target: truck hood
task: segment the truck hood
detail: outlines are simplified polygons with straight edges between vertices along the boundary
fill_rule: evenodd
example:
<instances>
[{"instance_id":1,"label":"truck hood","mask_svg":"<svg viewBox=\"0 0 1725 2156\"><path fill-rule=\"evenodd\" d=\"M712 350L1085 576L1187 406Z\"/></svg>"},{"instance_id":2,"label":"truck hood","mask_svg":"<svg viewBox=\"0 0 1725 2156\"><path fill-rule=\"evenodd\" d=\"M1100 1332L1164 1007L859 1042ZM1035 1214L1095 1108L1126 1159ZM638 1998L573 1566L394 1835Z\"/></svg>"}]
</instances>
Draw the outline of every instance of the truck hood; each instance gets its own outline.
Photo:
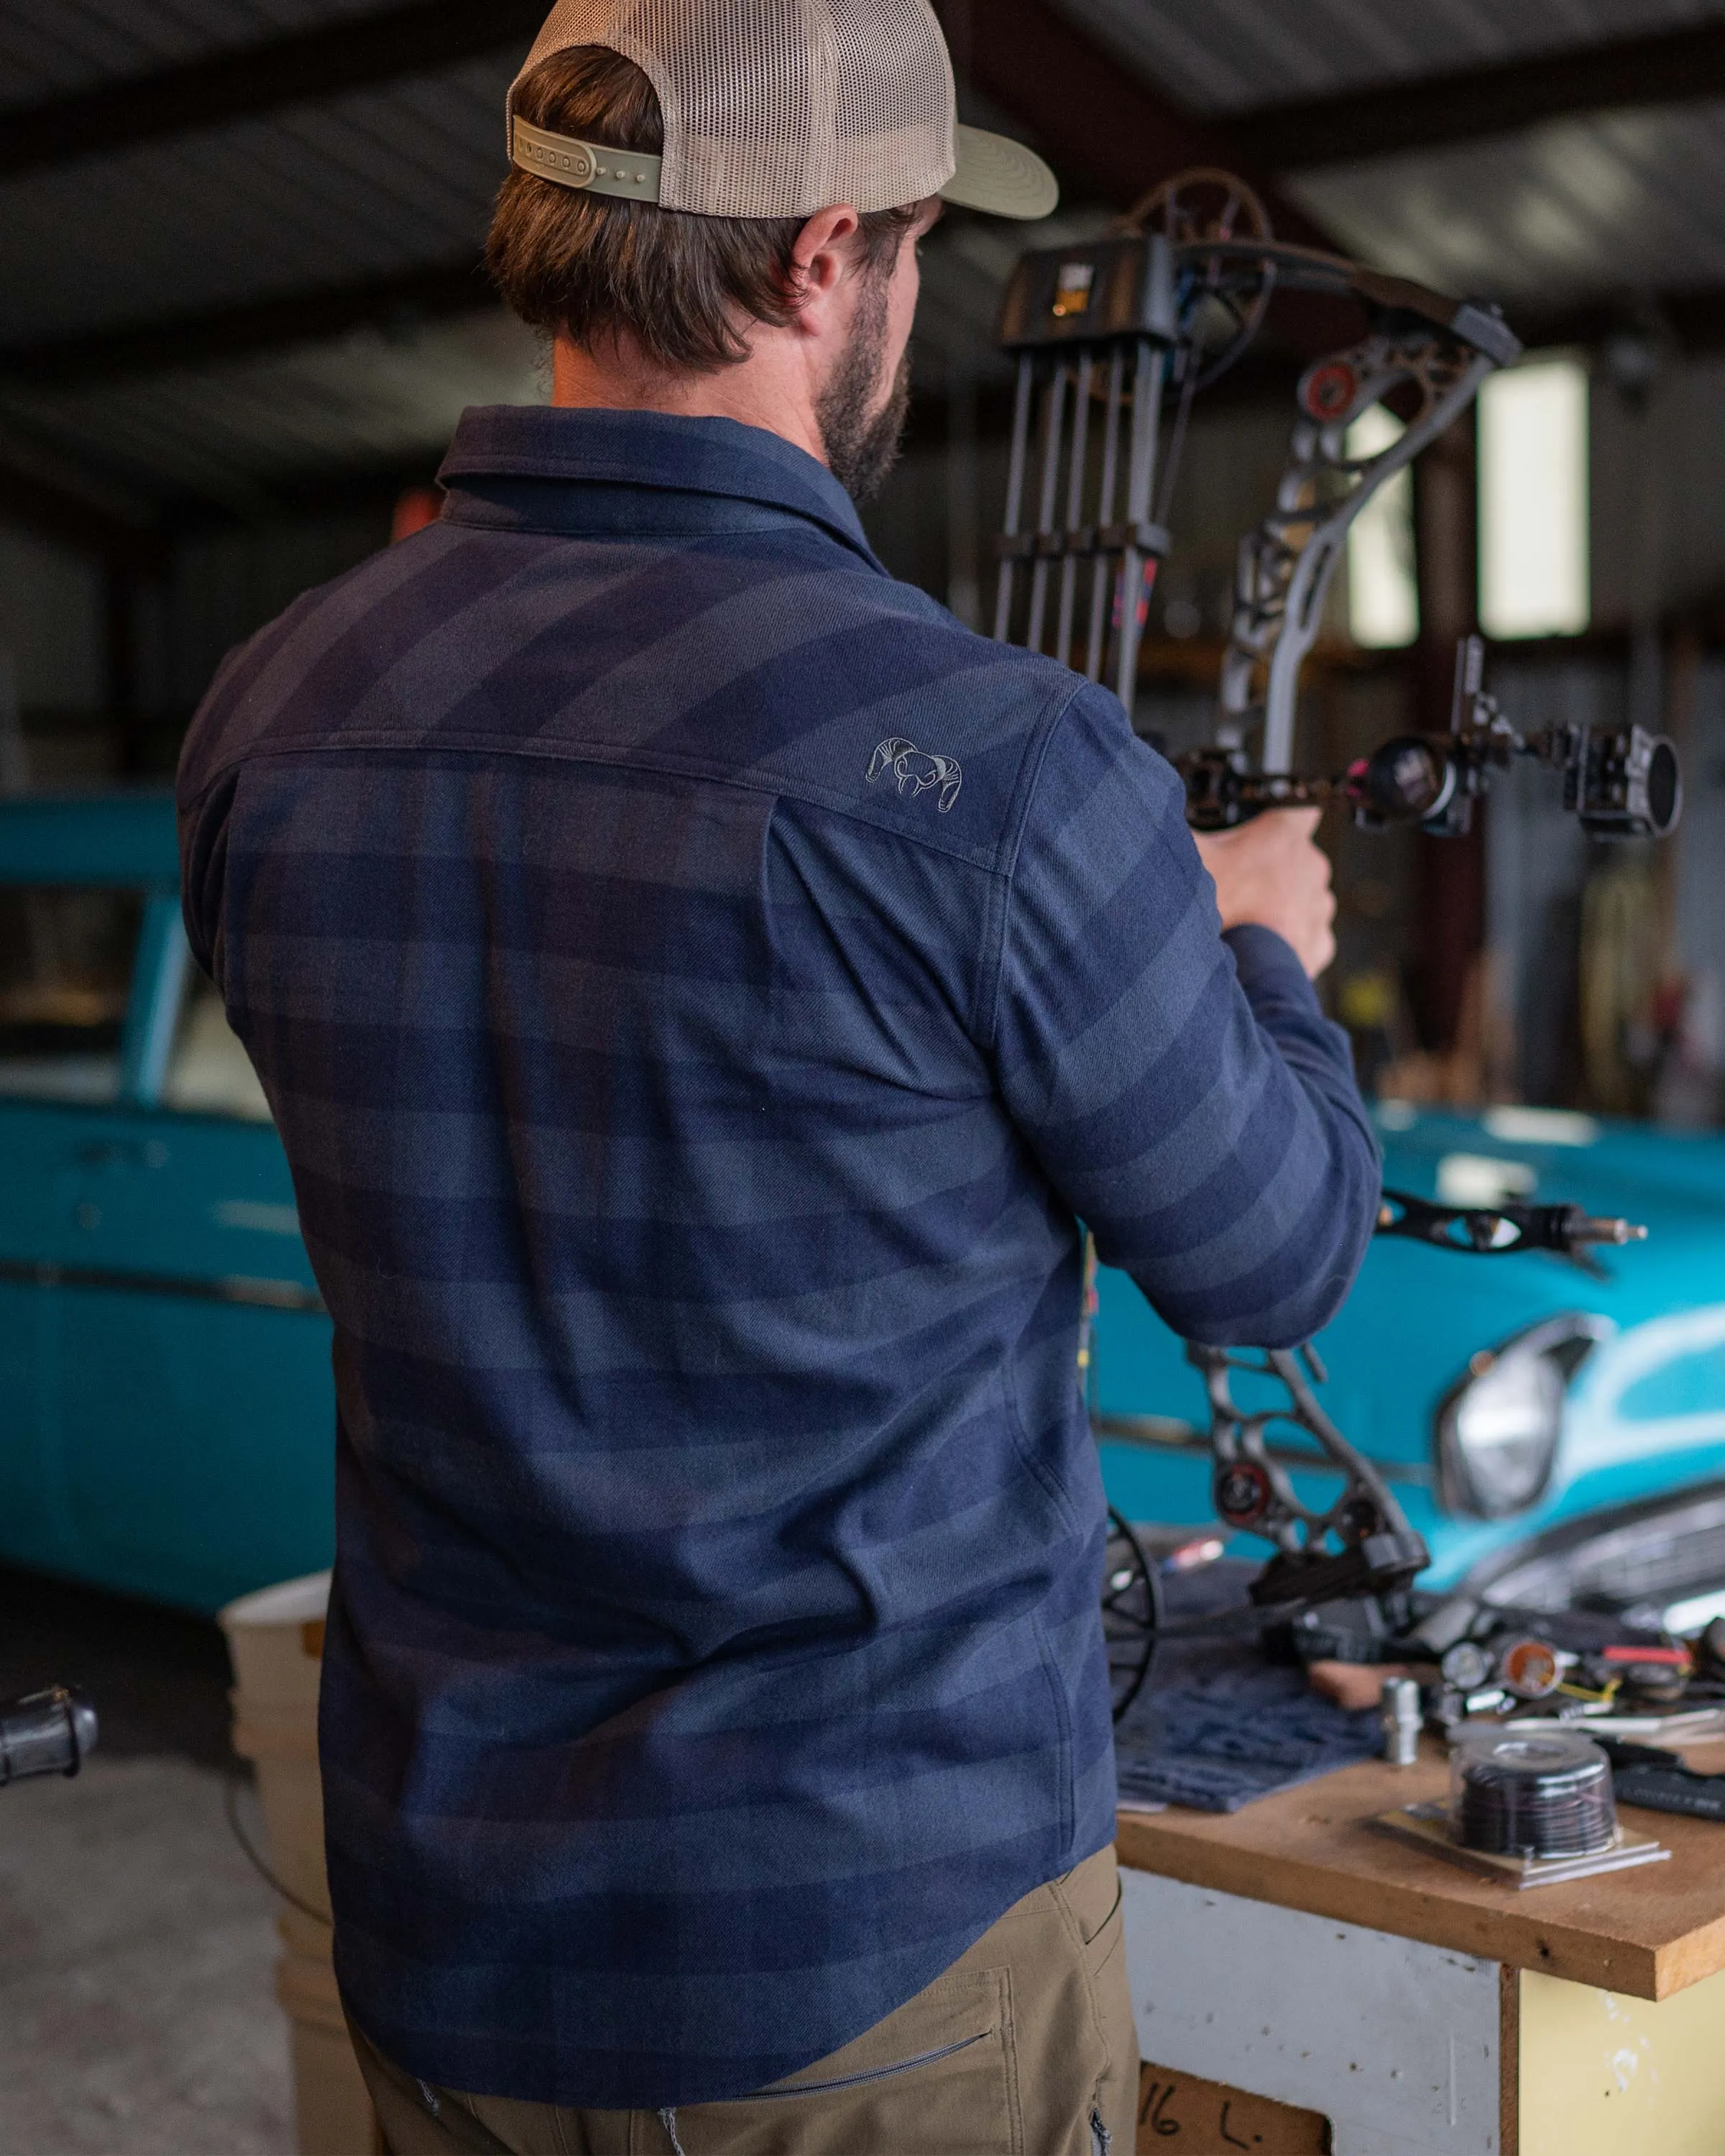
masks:
<instances>
[{"instance_id":1,"label":"truck hood","mask_svg":"<svg viewBox=\"0 0 1725 2156\"><path fill-rule=\"evenodd\" d=\"M1607 1320L1612 1332L1577 1376L1572 1392L1561 1471L1564 1481L1623 1459L1627 1424L1665 1453L1675 1437L1702 1445L1725 1438L1725 1138L1526 1110L1425 1114L1389 1102L1378 1110L1388 1187L1455 1203L1486 1204L1494 1171L1507 1195L1626 1217L1649 1228L1649 1241L1602 1256L1603 1278L1548 1253L1473 1257L1391 1240L1373 1244L1348 1306L1316 1344L1330 1374L1325 1404L1351 1439L1381 1462L1423 1469L1430 1463L1433 1416L1475 1355L1561 1312L1586 1312ZM1105 1274L1096 1344L1096 1405L1106 1414L1166 1416L1204 1428L1208 1419L1202 1387L1178 1343L1123 1276Z\"/></svg>"}]
</instances>

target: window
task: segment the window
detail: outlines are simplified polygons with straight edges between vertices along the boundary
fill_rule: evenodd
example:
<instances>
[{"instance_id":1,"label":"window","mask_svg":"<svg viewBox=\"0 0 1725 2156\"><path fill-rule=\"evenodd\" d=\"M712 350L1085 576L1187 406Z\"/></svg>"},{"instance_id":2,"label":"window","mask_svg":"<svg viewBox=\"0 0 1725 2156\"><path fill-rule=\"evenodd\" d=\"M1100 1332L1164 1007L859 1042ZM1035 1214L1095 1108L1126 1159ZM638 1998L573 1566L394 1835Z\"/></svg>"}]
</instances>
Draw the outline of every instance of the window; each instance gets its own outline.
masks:
<instances>
[{"instance_id":1,"label":"window","mask_svg":"<svg viewBox=\"0 0 1725 2156\"><path fill-rule=\"evenodd\" d=\"M64 887L0 887L0 1100L22 1098L106 1106L120 1096L123 1033L141 948L145 907L143 893ZM270 1113L258 1080L211 984L193 973L180 1004L162 1105L186 1112L267 1122Z\"/></svg>"},{"instance_id":2,"label":"window","mask_svg":"<svg viewBox=\"0 0 1725 2156\"><path fill-rule=\"evenodd\" d=\"M118 1085L121 1035L142 914L142 899L131 894L63 888L0 888L0 1094L100 1102L112 1100Z\"/></svg>"},{"instance_id":3,"label":"window","mask_svg":"<svg viewBox=\"0 0 1725 2156\"><path fill-rule=\"evenodd\" d=\"M1368 649L1394 649L1415 641L1420 629L1412 473L1405 469L1386 484L1356 520L1348 536L1348 578L1349 630L1355 643ZM1404 425L1381 404L1373 406L1348 429L1346 448L1350 459L1363 460L1379 455L1403 436Z\"/></svg>"},{"instance_id":4,"label":"window","mask_svg":"<svg viewBox=\"0 0 1725 2156\"><path fill-rule=\"evenodd\" d=\"M1485 383L1479 408L1480 613L1486 634L1499 639L1578 634L1585 629L1590 619L1589 383L1585 368L1575 359L1544 359L1493 376Z\"/></svg>"},{"instance_id":5,"label":"window","mask_svg":"<svg viewBox=\"0 0 1725 2156\"><path fill-rule=\"evenodd\" d=\"M269 1106L244 1049L229 1028L221 999L210 982L194 972L191 976L165 1083L164 1104L180 1111L229 1116L246 1121L267 1122L271 1118Z\"/></svg>"}]
</instances>

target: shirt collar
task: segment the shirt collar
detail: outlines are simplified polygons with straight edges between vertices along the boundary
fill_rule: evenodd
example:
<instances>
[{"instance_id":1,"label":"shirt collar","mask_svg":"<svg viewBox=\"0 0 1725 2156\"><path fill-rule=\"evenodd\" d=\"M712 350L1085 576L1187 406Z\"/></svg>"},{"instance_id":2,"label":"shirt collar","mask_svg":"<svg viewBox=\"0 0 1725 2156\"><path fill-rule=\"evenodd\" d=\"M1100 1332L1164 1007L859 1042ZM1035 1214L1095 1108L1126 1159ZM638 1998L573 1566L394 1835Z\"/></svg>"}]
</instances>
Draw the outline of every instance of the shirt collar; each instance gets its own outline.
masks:
<instances>
[{"instance_id":1,"label":"shirt collar","mask_svg":"<svg viewBox=\"0 0 1725 2156\"><path fill-rule=\"evenodd\" d=\"M439 477L447 487L462 480L602 483L734 499L788 512L815 523L886 574L873 552L852 500L826 466L775 434L724 418L683 417L657 413L502 406L470 408L462 418Z\"/></svg>"}]
</instances>

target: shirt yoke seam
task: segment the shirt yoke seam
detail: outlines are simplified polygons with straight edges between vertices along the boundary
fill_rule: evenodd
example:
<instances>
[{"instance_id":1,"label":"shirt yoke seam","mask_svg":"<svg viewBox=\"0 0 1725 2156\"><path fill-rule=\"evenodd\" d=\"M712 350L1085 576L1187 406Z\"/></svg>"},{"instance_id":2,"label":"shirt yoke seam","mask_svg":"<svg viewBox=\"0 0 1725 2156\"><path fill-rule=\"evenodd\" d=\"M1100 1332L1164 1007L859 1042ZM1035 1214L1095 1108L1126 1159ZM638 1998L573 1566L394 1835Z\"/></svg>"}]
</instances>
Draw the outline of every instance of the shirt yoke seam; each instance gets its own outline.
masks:
<instances>
[{"instance_id":1,"label":"shirt yoke seam","mask_svg":"<svg viewBox=\"0 0 1725 2156\"><path fill-rule=\"evenodd\" d=\"M666 776L690 778L773 799L796 799L948 859L1001 881L1011 873L1003 862L942 841L937 834L905 829L865 814L853 802L807 782L770 774L743 775L689 758L632 749L608 749L604 745L501 744L492 738L451 737L429 742L424 738L382 734L351 737L339 742L285 742L249 747L226 757L211 772L182 812L194 814L222 782L251 762L270 758L336 757L361 752L403 752L513 757L613 768L644 768ZM1016 843L1009 835L994 852L1013 851Z\"/></svg>"}]
</instances>

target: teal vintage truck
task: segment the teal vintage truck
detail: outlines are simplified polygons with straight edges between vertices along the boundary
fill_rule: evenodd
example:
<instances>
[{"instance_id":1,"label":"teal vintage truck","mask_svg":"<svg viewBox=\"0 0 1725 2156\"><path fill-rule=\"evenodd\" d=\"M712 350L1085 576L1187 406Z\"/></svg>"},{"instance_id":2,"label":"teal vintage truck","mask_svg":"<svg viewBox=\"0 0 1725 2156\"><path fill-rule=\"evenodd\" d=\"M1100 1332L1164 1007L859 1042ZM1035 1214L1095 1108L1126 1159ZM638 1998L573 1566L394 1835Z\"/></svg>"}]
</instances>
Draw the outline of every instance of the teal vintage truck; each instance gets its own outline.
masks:
<instances>
[{"instance_id":1,"label":"teal vintage truck","mask_svg":"<svg viewBox=\"0 0 1725 2156\"><path fill-rule=\"evenodd\" d=\"M198 1609L328 1564L332 1549L333 1400L328 1327L300 1237L288 1168L255 1079L210 988L193 973L180 926L173 806L164 794L0 801L0 1558ZM1467 1205L1516 1196L1633 1217L1652 1230L1648 1245L1609 1254L1598 1273L1539 1252L1474 1260L1402 1242L1375 1246L1350 1303L1321 1341L1331 1414L1384 1472L1434 1556L1429 1584L1491 1579L1497 1594L1538 1605L1579 1599L1658 1613L1725 1601L1725 1142L1527 1109L1434 1116L1390 1101L1377 1110L1390 1184ZM1210 1476L1202 1383L1129 1281L1105 1272L1096 1332L1093 1401L1111 1498L1131 1519L1198 1527L1209 1515Z\"/></svg>"},{"instance_id":2,"label":"teal vintage truck","mask_svg":"<svg viewBox=\"0 0 1725 2156\"><path fill-rule=\"evenodd\" d=\"M329 1328L300 1239L288 1168L257 1082L213 992L193 972L180 920L174 808L165 793L0 801L0 1558L172 1603L210 1610L244 1590L326 1566L333 1551L333 1407Z\"/></svg>"}]
</instances>

